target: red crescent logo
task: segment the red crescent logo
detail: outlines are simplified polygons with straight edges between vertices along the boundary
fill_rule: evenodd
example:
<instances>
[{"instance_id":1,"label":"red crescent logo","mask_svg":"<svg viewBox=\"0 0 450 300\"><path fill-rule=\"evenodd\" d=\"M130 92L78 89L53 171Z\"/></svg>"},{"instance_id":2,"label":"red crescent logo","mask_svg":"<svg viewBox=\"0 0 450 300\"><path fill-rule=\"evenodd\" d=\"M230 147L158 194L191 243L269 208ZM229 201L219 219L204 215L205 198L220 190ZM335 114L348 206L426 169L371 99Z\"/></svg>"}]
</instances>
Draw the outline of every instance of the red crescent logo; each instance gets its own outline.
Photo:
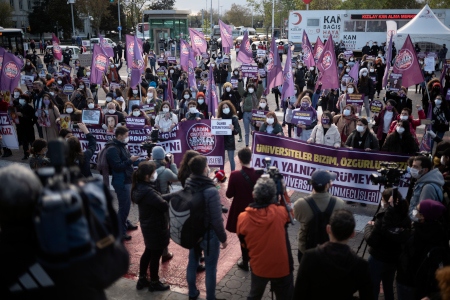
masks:
<instances>
[{"instance_id":1,"label":"red crescent logo","mask_svg":"<svg viewBox=\"0 0 450 300\"><path fill-rule=\"evenodd\" d=\"M302 21L302 17L300 13L292 13L298 17L298 22L294 23L296 22L292 23L293 25L297 25L301 23Z\"/></svg>"},{"instance_id":2,"label":"red crescent logo","mask_svg":"<svg viewBox=\"0 0 450 300\"><path fill-rule=\"evenodd\" d=\"M430 14L430 10L427 9L426 12L427 10L427 15Z\"/></svg>"}]
</instances>

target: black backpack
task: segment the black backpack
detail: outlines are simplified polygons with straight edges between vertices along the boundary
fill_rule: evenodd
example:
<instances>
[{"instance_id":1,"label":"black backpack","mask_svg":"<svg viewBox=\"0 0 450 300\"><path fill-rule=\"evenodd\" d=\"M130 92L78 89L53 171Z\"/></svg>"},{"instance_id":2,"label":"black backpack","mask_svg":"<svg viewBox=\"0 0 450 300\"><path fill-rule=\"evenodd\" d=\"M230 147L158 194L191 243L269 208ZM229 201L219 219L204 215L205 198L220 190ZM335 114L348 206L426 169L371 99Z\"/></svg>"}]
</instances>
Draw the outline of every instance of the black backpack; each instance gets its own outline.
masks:
<instances>
[{"instance_id":1,"label":"black backpack","mask_svg":"<svg viewBox=\"0 0 450 300\"><path fill-rule=\"evenodd\" d=\"M306 227L307 228L306 233L305 247L307 250L329 241L328 235L326 231L326 227L329 223L330 217L333 211L336 202L336 198L332 196L326 209L324 212L320 211L312 196L305 198L306 204L307 202L313 213L313 217L308 223Z\"/></svg>"},{"instance_id":2,"label":"black backpack","mask_svg":"<svg viewBox=\"0 0 450 300\"><path fill-rule=\"evenodd\" d=\"M170 194L165 197L169 201L170 231L170 237L174 242L187 249L192 249L200 242L201 242L206 231L204 223L205 207L205 201L203 195L203 190L209 187L207 186L197 190L192 190L191 188L187 187L181 190Z\"/></svg>"},{"instance_id":3,"label":"black backpack","mask_svg":"<svg viewBox=\"0 0 450 300\"><path fill-rule=\"evenodd\" d=\"M434 247L427 253L425 257L420 264L414 277L414 283L418 288L418 295L423 295L423 297L439 290L435 276L437 270L445 266L449 265L449 261L450 255L448 247Z\"/></svg>"}]
</instances>

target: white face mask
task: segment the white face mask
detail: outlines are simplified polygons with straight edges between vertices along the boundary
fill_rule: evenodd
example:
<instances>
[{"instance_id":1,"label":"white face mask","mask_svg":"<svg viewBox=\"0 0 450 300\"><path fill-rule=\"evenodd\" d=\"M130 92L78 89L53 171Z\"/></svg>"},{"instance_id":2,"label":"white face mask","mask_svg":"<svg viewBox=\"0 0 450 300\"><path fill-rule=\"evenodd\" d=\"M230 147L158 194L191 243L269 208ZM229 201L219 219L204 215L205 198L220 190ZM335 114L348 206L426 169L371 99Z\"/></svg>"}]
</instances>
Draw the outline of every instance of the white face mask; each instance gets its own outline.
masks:
<instances>
[{"instance_id":1,"label":"white face mask","mask_svg":"<svg viewBox=\"0 0 450 300\"><path fill-rule=\"evenodd\" d=\"M95 105L93 104L95 103L89 103L88 106L89 109L93 109Z\"/></svg>"},{"instance_id":2,"label":"white face mask","mask_svg":"<svg viewBox=\"0 0 450 300\"><path fill-rule=\"evenodd\" d=\"M314 67L310 67L310 71L313 71L314 69Z\"/></svg>"},{"instance_id":3,"label":"white face mask","mask_svg":"<svg viewBox=\"0 0 450 300\"><path fill-rule=\"evenodd\" d=\"M190 107L189 110L189 112L193 114L194 112L195 114L197 110L196 107Z\"/></svg>"},{"instance_id":4,"label":"white face mask","mask_svg":"<svg viewBox=\"0 0 450 300\"><path fill-rule=\"evenodd\" d=\"M90 77L88 76L90 76L90 72L86 72L86 76Z\"/></svg>"},{"instance_id":5,"label":"white face mask","mask_svg":"<svg viewBox=\"0 0 450 300\"><path fill-rule=\"evenodd\" d=\"M66 112L70 114L71 113L73 112L73 108L66 108Z\"/></svg>"},{"instance_id":6,"label":"white face mask","mask_svg":"<svg viewBox=\"0 0 450 300\"><path fill-rule=\"evenodd\" d=\"M111 97L107 97L106 100L106 102L111 102L112 100L112 98Z\"/></svg>"},{"instance_id":7,"label":"white face mask","mask_svg":"<svg viewBox=\"0 0 450 300\"><path fill-rule=\"evenodd\" d=\"M402 134L405 130L405 128L401 127L396 127L396 129L397 133Z\"/></svg>"},{"instance_id":8,"label":"white face mask","mask_svg":"<svg viewBox=\"0 0 450 300\"><path fill-rule=\"evenodd\" d=\"M135 96L136 95L138 94L138 90L132 90L132 92Z\"/></svg>"},{"instance_id":9,"label":"white face mask","mask_svg":"<svg viewBox=\"0 0 450 300\"><path fill-rule=\"evenodd\" d=\"M441 165L446 165L446 161L444 156L441 156L440 161Z\"/></svg>"},{"instance_id":10,"label":"white face mask","mask_svg":"<svg viewBox=\"0 0 450 300\"><path fill-rule=\"evenodd\" d=\"M198 99L198 102L201 106L204 102L204 99Z\"/></svg>"},{"instance_id":11,"label":"white face mask","mask_svg":"<svg viewBox=\"0 0 450 300\"><path fill-rule=\"evenodd\" d=\"M345 116L349 116L351 112L349 109L346 109L343 111L344 115Z\"/></svg>"},{"instance_id":12,"label":"white face mask","mask_svg":"<svg viewBox=\"0 0 450 300\"><path fill-rule=\"evenodd\" d=\"M54 92L50 92L49 91L50 95L54 96Z\"/></svg>"},{"instance_id":13,"label":"white face mask","mask_svg":"<svg viewBox=\"0 0 450 300\"><path fill-rule=\"evenodd\" d=\"M297 94L297 90L294 90L294 93Z\"/></svg>"},{"instance_id":14,"label":"white face mask","mask_svg":"<svg viewBox=\"0 0 450 300\"><path fill-rule=\"evenodd\" d=\"M420 171L415 168L410 168L410 172L411 176L412 177L417 179L421 177L420 172Z\"/></svg>"},{"instance_id":15,"label":"white face mask","mask_svg":"<svg viewBox=\"0 0 450 300\"><path fill-rule=\"evenodd\" d=\"M133 111L133 116L137 117L140 116L140 111Z\"/></svg>"},{"instance_id":16,"label":"white face mask","mask_svg":"<svg viewBox=\"0 0 450 300\"><path fill-rule=\"evenodd\" d=\"M225 108L222 110L224 114L229 114L230 112L230 108Z\"/></svg>"},{"instance_id":17,"label":"white face mask","mask_svg":"<svg viewBox=\"0 0 450 300\"><path fill-rule=\"evenodd\" d=\"M362 76L366 77L367 76L367 72L364 72L363 71Z\"/></svg>"},{"instance_id":18,"label":"white face mask","mask_svg":"<svg viewBox=\"0 0 450 300\"><path fill-rule=\"evenodd\" d=\"M254 92L254 89L253 88L249 88L248 91L250 94Z\"/></svg>"},{"instance_id":19,"label":"white face mask","mask_svg":"<svg viewBox=\"0 0 450 300\"><path fill-rule=\"evenodd\" d=\"M170 70L170 73L173 74L174 72L174 70Z\"/></svg>"},{"instance_id":20,"label":"white face mask","mask_svg":"<svg viewBox=\"0 0 450 300\"><path fill-rule=\"evenodd\" d=\"M155 170L151 178L150 179L151 182L155 182L157 180L158 176L157 172Z\"/></svg>"},{"instance_id":21,"label":"white face mask","mask_svg":"<svg viewBox=\"0 0 450 300\"><path fill-rule=\"evenodd\" d=\"M274 118L267 118L266 120L269 125L272 125L274 122Z\"/></svg>"},{"instance_id":22,"label":"white face mask","mask_svg":"<svg viewBox=\"0 0 450 300\"><path fill-rule=\"evenodd\" d=\"M84 89L84 85L80 85L79 87L80 89Z\"/></svg>"},{"instance_id":23,"label":"white face mask","mask_svg":"<svg viewBox=\"0 0 450 300\"><path fill-rule=\"evenodd\" d=\"M22 106L26 104L26 100L24 99L19 99L19 102Z\"/></svg>"},{"instance_id":24,"label":"white face mask","mask_svg":"<svg viewBox=\"0 0 450 300\"><path fill-rule=\"evenodd\" d=\"M190 98L190 97L187 93L185 96L184 94L184 99L186 99L186 100Z\"/></svg>"},{"instance_id":25,"label":"white face mask","mask_svg":"<svg viewBox=\"0 0 450 300\"><path fill-rule=\"evenodd\" d=\"M230 92L231 90L230 86L229 88L228 86L226 89L227 92Z\"/></svg>"},{"instance_id":26,"label":"white face mask","mask_svg":"<svg viewBox=\"0 0 450 300\"><path fill-rule=\"evenodd\" d=\"M440 106L442 102L442 100L440 100L436 99L435 102L436 106Z\"/></svg>"},{"instance_id":27,"label":"white face mask","mask_svg":"<svg viewBox=\"0 0 450 300\"><path fill-rule=\"evenodd\" d=\"M374 69L370 69L370 72L374 72Z\"/></svg>"},{"instance_id":28,"label":"white face mask","mask_svg":"<svg viewBox=\"0 0 450 300\"><path fill-rule=\"evenodd\" d=\"M169 112L169 108L165 107L161 110L164 110L162 111L166 113Z\"/></svg>"},{"instance_id":29,"label":"white face mask","mask_svg":"<svg viewBox=\"0 0 450 300\"><path fill-rule=\"evenodd\" d=\"M57 81L58 85L61 85L62 83L62 81Z\"/></svg>"},{"instance_id":30,"label":"white face mask","mask_svg":"<svg viewBox=\"0 0 450 300\"><path fill-rule=\"evenodd\" d=\"M267 104L264 102L260 102L259 106L262 108L265 108Z\"/></svg>"},{"instance_id":31,"label":"white face mask","mask_svg":"<svg viewBox=\"0 0 450 300\"><path fill-rule=\"evenodd\" d=\"M239 73L237 72L233 72L235 73L233 74L237 76Z\"/></svg>"},{"instance_id":32,"label":"white face mask","mask_svg":"<svg viewBox=\"0 0 450 300\"><path fill-rule=\"evenodd\" d=\"M20 93L18 92L14 92L14 98L18 98L20 95Z\"/></svg>"},{"instance_id":33,"label":"white face mask","mask_svg":"<svg viewBox=\"0 0 450 300\"><path fill-rule=\"evenodd\" d=\"M211 64L211 68L212 66L214 69L215 65L216 64Z\"/></svg>"},{"instance_id":34,"label":"white face mask","mask_svg":"<svg viewBox=\"0 0 450 300\"><path fill-rule=\"evenodd\" d=\"M347 73L351 71L350 70L348 67L346 70Z\"/></svg>"},{"instance_id":35,"label":"white face mask","mask_svg":"<svg viewBox=\"0 0 450 300\"><path fill-rule=\"evenodd\" d=\"M152 99L153 97L153 93L147 93L147 98Z\"/></svg>"},{"instance_id":36,"label":"white face mask","mask_svg":"<svg viewBox=\"0 0 450 300\"><path fill-rule=\"evenodd\" d=\"M129 141L129 137L126 137L123 141L123 143L127 144Z\"/></svg>"},{"instance_id":37,"label":"white face mask","mask_svg":"<svg viewBox=\"0 0 450 300\"><path fill-rule=\"evenodd\" d=\"M408 116L402 115L400 117L401 120L408 120Z\"/></svg>"},{"instance_id":38,"label":"white face mask","mask_svg":"<svg viewBox=\"0 0 450 300\"><path fill-rule=\"evenodd\" d=\"M347 91L350 95L351 94L354 92L354 88L348 88Z\"/></svg>"},{"instance_id":39,"label":"white face mask","mask_svg":"<svg viewBox=\"0 0 450 300\"><path fill-rule=\"evenodd\" d=\"M110 109L108 110L109 114L115 114L116 110L115 112L115 109Z\"/></svg>"},{"instance_id":40,"label":"white face mask","mask_svg":"<svg viewBox=\"0 0 450 300\"><path fill-rule=\"evenodd\" d=\"M358 132L363 132L365 129L365 127L360 125L357 125L356 128Z\"/></svg>"}]
</instances>

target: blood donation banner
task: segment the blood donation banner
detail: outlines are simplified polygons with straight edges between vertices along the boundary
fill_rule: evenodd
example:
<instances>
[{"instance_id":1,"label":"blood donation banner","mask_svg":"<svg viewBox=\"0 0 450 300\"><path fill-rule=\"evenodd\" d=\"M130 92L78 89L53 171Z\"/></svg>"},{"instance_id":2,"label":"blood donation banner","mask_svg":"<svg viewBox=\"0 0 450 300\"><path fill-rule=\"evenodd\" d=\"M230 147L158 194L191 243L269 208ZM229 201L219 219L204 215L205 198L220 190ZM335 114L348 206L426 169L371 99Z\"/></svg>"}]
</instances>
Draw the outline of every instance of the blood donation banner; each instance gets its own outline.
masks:
<instances>
[{"instance_id":1,"label":"blood donation banner","mask_svg":"<svg viewBox=\"0 0 450 300\"><path fill-rule=\"evenodd\" d=\"M271 165L277 167L283 176L287 188L301 192L310 193L312 188L309 182L312 173L319 168L336 173L337 177L330 190L331 194L346 200L368 204L377 205L380 199L379 186L371 184L370 175L382 168L381 163L385 162L396 163L402 169L406 168L409 156L399 155L382 152L369 152L344 148L336 149L332 147L314 144L308 144L302 141L281 136L255 132L252 149L252 167L257 168L265 168L264 158L271 157ZM401 178L399 190L403 196L406 196L409 179Z\"/></svg>"},{"instance_id":2,"label":"blood donation banner","mask_svg":"<svg viewBox=\"0 0 450 300\"><path fill-rule=\"evenodd\" d=\"M224 136L212 135L211 120L202 120L200 121L189 121L181 122L170 132L160 133L158 145L163 147L166 153L172 153L175 162L178 166L187 150L193 150L198 152L208 158L208 166L223 169L224 163ZM129 131L129 142L127 145L131 155L137 155L143 158L148 156L147 151L142 148L142 143L147 141L147 137L151 134L153 128L144 126L140 128L135 124ZM91 162L96 163L97 159L97 155L101 149L103 149L108 141L113 138L113 135L107 135L106 130L100 127L90 127L89 131L93 134L97 141L97 148L92 158ZM88 146L88 141L83 133L77 128L72 128L73 135L77 137L81 143L83 152Z\"/></svg>"}]
</instances>

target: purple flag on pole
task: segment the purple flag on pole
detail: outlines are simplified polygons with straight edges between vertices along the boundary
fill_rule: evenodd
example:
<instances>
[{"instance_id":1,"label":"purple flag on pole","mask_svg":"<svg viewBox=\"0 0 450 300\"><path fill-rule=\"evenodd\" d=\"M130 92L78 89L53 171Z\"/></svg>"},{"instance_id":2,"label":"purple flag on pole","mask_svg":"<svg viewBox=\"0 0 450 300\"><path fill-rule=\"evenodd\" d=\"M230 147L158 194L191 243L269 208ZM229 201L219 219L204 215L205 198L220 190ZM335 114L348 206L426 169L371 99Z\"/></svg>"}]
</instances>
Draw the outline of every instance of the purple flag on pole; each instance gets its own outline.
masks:
<instances>
[{"instance_id":1,"label":"purple flag on pole","mask_svg":"<svg viewBox=\"0 0 450 300\"><path fill-rule=\"evenodd\" d=\"M1 73L3 64L4 54L6 52L4 48L0 47L0 75ZM0 83L1 81L1 75L0 77Z\"/></svg>"},{"instance_id":2,"label":"purple flag on pole","mask_svg":"<svg viewBox=\"0 0 450 300\"><path fill-rule=\"evenodd\" d=\"M290 97L295 95L294 88L294 84L292 70L292 64L288 62L291 62L291 49L292 48L288 47L288 51L285 66L283 73L284 83L283 81L282 95L281 99L284 100L288 99Z\"/></svg>"},{"instance_id":3,"label":"purple flag on pole","mask_svg":"<svg viewBox=\"0 0 450 300\"><path fill-rule=\"evenodd\" d=\"M249 64L253 63L253 58L249 40L248 37L248 31L245 31L240 48L236 61L240 62L243 64Z\"/></svg>"},{"instance_id":4,"label":"purple flag on pole","mask_svg":"<svg viewBox=\"0 0 450 300\"><path fill-rule=\"evenodd\" d=\"M283 84L282 68L280 59L278 54L277 47L275 41L271 41L271 46L268 57L268 61L266 65L267 71L267 87L265 92L266 96L271 90L271 89L275 87Z\"/></svg>"},{"instance_id":5,"label":"purple flag on pole","mask_svg":"<svg viewBox=\"0 0 450 300\"><path fill-rule=\"evenodd\" d=\"M139 49L139 45L136 35L134 38L133 61L132 60L131 74L130 87L135 87L140 82L141 74L143 73L144 69L145 68L141 50Z\"/></svg>"},{"instance_id":6,"label":"purple flag on pole","mask_svg":"<svg viewBox=\"0 0 450 300\"><path fill-rule=\"evenodd\" d=\"M317 63L317 67L320 72L319 77L317 81L317 85L322 84L322 89L332 89L339 88L339 84L337 68L336 57L334 49L334 44L331 33L324 47L323 51Z\"/></svg>"},{"instance_id":7,"label":"purple flag on pole","mask_svg":"<svg viewBox=\"0 0 450 300\"><path fill-rule=\"evenodd\" d=\"M21 75L21 71L24 64L22 59L18 58L13 53L4 52L3 57L3 62L1 72L1 91L7 91L12 92L15 88L19 86Z\"/></svg>"},{"instance_id":8,"label":"purple flag on pole","mask_svg":"<svg viewBox=\"0 0 450 300\"><path fill-rule=\"evenodd\" d=\"M356 86L357 85L359 77L359 61L356 61L355 63L348 74L353 80Z\"/></svg>"},{"instance_id":9,"label":"purple flag on pole","mask_svg":"<svg viewBox=\"0 0 450 300\"><path fill-rule=\"evenodd\" d=\"M398 74L402 74L402 85L406 87L416 84L424 82L424 78L418 62L416 54L415 49L412 43L409 34L402 48L398 53L394 63L393 69L393 73Z\"/></svg>"},{"instance_id":10,"label":"purple flag on pole","mask_svg":"<svg viewBox=\"0 0 450 300\"><path fill-rule=\"evenodd\" d=\"M60 42L59 39L52 32L52 43L53 47L52 49L53 55L55 59L61 61L62 59L62 51L60 45L59 46Z\"/></svg>"},{"instance_id":11,"label":"purple flag on pole","mask_svg":"<svg viewBox=\"0 0 450 300\"><path fill-rule=\"evenodd\" d=\"M321 37L317 37L317 38L314 49L314 58L316 62L317 62L321 55L323 51L324 47L324 45L320 38Z\"/></svg>"},{"instance_id":12,"label":"purple flag on pole","mask_svg":"<svg viewBox=\"0 0 450 300\"><path fill-rule=\"evenodd\" d=\"M168 80L168 82L166 90L166 98L164 99L170 103L170 107L173 108L174 108L173 88L173 85L172 80Z\"/></svg>"},{"instance_id":13,"label":"purple flag on pole","mask_svg":"<svg viewBox=\"0 0 450 300\"><path fill-rule=\"evenodd\" d=\"M195 88L193 89L197 90L197 86L195 78L195 69L197 65L195 58L195 54L193 49L189 49L188 69L188 83L190 88Z\"/></svg>"},{"instance_id":14,"label":"purple flag on pole","mask_svg":"<svg viewBox=\"0 0 450 300\"><path fill-rule=\"evenodd\" d=\"M221 20L219 20L219 26L221 35L222 45L222 49L227 48L232 48L233 46L232 28ZM223 51L226 53L228 52Z\"/></svg>"},{"instance_id":15,"label":"purple flag on pole","mask_svg":"<svg viewBox=\"0 0 450 300\"><path fill-rule=\"evenodd\" d=\"M190 36L192 49L193 49L195 54L200 55L207 52L207 46L205 38L203 33L191 28L189 28L189 32Z\"/></svg>"},{"instance_id":16,"label":"purple flag on pole","mask_svg":"<svg viewBox=\"0 0 450 300\"><path fill-rule=\"evenodd\" d=\"M134 57L134 46L135 40L134 36L130 35L126 35L126 52L127 66L128 68L132 68L132 65ZM138 42L138 46L141 53L143 52L143 44L142 40L138 39L136 39Z\"/></svg>"},{"instance_id":17,"label":"purple flag on pole","mask_svg":"<svg viewBox=\"0 0 450 300\"><path fill-rule=\"evenodd\" d=\"M303 58L304 65L305 63L308 68L312 67L310 66L315 66L315 62L313 53L311 45L307 34L306 33L305 29L303 32L302 42ZM287 60L287 62L289 61L290 63L290 60Z\"/></svg>"},{"instance_id":18,"label":"purple flag on pole","mask_svg":"<svg viewBox=\"0 0 450 300\"><path fill-rule=\"evenodd\" d=\"M213 69L210 64L209 68L208 79L208 87L206 91L206 99L208 107L208 112L211 113L211 116L215 116L217 107L218 105L218 100L217 96L216 87L213 74L214 73L214 69ZM205 116L206 119L209 116Z\"/></svg>"},{"instance_id":19,"label":"purple flag on pole","mask_svg":"<svg viewBox=\"0 0 450 300\"><path fill-rule=\"evenodd\" d=\"M102 84L103 76L104 73L106 72L109 61L109 57L105 54L103 50L99 45L95 44L93 50L91 69L90 82L93 83L98 84Z\"/></svg>"},{"instance_id":20,"label":"purple flag on pole","mask_svg":"<svg viewBox=\"0 0 450 300\"><path fill-rule=\"evenodd\" d=\"M393 36L391 34L390 38L386 55L386 65L383 77L382 86L383 88L386 87L388 79L388 75L391 67L391 63L392 57L391 59L392 49L392 38Z\"/></svg>"},{"instance_id":21,"label":"purple flag on pole","mask_svg":"<svg viewBox=\"0 0 450 300\"><path fill-rule=\"evenodd\" d=\"M190 47L188 43L185 40L181 39L180 40L180 64L182 68L183 71L188 71L188 67L189 55Z\"/></svg>"},{"instance_id":22,"label":"purple flag on pole","mask_svg":"<svg viewBox=\"0 0 450 300\"><path fill-rule=\"evenodd\" d=\"M100 45L103 49L107 56L110 56L108 57L113 58L114 56L114 51L111 45L104 39L102 35L99 34Z\"/></svg>"}]
</instances>

